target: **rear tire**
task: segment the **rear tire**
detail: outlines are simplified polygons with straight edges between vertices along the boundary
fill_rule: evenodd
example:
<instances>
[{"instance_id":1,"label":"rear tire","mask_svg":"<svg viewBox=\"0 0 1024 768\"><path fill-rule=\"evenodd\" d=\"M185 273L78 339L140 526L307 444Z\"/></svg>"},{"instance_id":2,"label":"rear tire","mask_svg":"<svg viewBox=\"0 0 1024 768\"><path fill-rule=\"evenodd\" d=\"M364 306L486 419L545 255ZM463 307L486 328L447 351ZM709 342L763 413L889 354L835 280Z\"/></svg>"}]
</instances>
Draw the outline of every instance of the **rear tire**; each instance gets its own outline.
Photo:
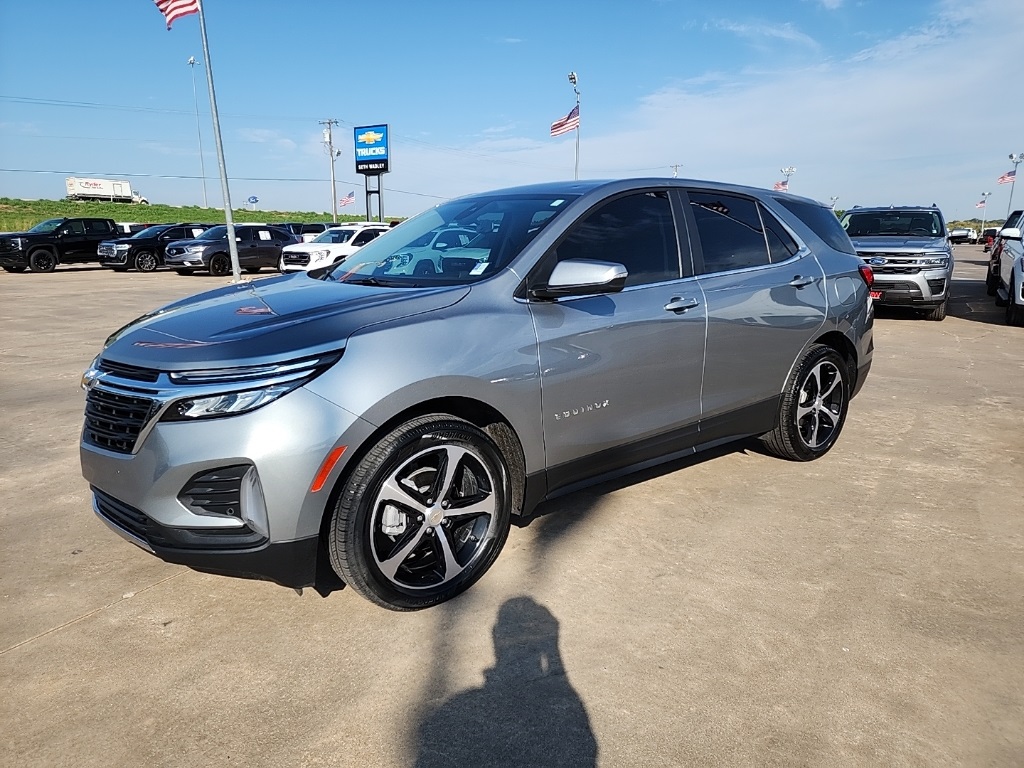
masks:
<instances>
[{"instance_id":1,"label":"rear tire","mask_svg":"<svg viewBox=\"0 0 1024 768\"><path fill-rule=\"evenodd\" d=\"M998 288L999 282L998 275L990 273L986 277L986 292L988 296L995 296Z\"/></svg>"},{"instance_id":2,"label":"rear tire","mask_svg":"<svg viewBox=\"0 0 1024 768\"><path fill-rule=\"evenodd\" d=\"M261 267L255 266L257 267L246 267L245 272L249 274L255 274L261 272Z\"/></svg>"},{"instance_id":3,"label":"rear tire","mask_svg":"<svg viewBox=\"0 0 1024 768\"><path fill-rule=\"evenodd\" d=\"M795 461L808 461L816 459L828 452L837 440L845 421L848 406L851 374L849 365L832 347L816 344L809 348L794 367L782 396L776 427L761 438L767 450L776 456Z\"/></svg>"},{"instance_id":4,"label":"rear tire","mask_svg":"<svg viewBox=\"0 0 1024 768\"><path fill-rule=\"evenodd\" d=\"M22 273L27 270L27 266L23 265L16 266L2 266L3 270L10 273Z\"/></svg>"},{"instance_id":5,"label":"rear tire","mask_svg":"<svg viewBox=\"0 0 1024 768\"><path fill-rule=\"evenodd\" d=\"M211 257L209 265L209 271L212 276L222 277L231 274L232 269L230 261L225 254L216 254Z\"/></svg>"},{"instance_id":6,"label":"rear tire","mask_svg":"<svg viewBox=\"0 0 1024 768\"><path fill-rule=\"evenodd\" d=\"M57 262L56 256L52 251L44 249L39 249L29 254L29 267L32 272L41 273L46 273L53 272L56 266Z\"/></svg>"},{"instance_id":7,"label":"rear tire","mask_svg":"<svg viewBox=\"0 0 1024 768\"><path fill-rule=\"evenodd\" d=\"M499 555L509 532L512 496L509 475L501 452L489 436L469 422L442 413L415 418L388 433L357 463L345 481L333 512L328 542L332 566L346 584L377 605L396 611L417 610L445 602L467 589L483 575Z\"/></svg>"}]
</instances>

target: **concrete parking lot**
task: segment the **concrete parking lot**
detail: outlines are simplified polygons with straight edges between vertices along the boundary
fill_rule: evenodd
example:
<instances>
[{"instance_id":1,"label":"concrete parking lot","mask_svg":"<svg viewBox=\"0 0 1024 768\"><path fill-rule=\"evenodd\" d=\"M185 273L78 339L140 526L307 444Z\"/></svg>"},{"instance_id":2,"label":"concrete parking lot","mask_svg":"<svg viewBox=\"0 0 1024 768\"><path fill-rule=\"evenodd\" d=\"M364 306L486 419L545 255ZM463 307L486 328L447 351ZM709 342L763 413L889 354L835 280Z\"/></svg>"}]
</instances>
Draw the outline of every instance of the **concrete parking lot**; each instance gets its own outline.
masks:
<instances>
[{"instance_id":1,"label":"concrete parking lot","mask_svg":"<svg viewBox=\"0 0 1024 768\"><path fill-rule=\"evenodd\" d=\"M1023 765L1024 754L1024 329L1008 328L984 291L981 247L958 246L954 300L944 323L924 322L905 312L882 312L875 324L875 366L835 449L820 461L804 465L769 458L751 441L550 502L530 524L515 528L497 565L468 594L438 608L411 614L386 613L344 589L325 599L267 584L205 575L163 563L122 541L93 516L76 448L83 404L78 378L109 333L148 309L225 281L198 275L114 273L94 268L60 268L54 274L0 274L0 766L812 765Z\"/></svg>"}]
</instances>

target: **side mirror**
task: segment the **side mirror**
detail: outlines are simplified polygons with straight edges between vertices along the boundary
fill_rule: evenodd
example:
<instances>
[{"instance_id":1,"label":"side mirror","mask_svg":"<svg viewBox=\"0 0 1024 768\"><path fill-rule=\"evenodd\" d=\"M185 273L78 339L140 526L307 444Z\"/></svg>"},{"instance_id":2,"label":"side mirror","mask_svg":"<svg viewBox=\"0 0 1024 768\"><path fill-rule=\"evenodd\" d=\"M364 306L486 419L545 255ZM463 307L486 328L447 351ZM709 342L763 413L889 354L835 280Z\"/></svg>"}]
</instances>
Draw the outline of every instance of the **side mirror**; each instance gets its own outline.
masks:
<instances>
[{"instance_id":1,"label":"side mirror","mask_svg":"<svg viewBox=\"0 0 1024 768\"><path fill-rule=\"evenodd\" d=\"M1014 227L1009 227L1000 231L999 235L1005 239L1018 241L1022 240L1022 233L1020 228Z\"/></svg>"},{"instance_id":2,"label":"side mirror","mask_svg":"<svg viewBox=\"0 0 1024 768\"><path fill-rule=\"evenodd\" d=\"M542 300L551 300L561 297L613 293L622 291L629 273L622 264L600 261L577 259L559 262L555 267L546 285L537 286L530 291L530 298Z\"/></svg>"}]
</instances>

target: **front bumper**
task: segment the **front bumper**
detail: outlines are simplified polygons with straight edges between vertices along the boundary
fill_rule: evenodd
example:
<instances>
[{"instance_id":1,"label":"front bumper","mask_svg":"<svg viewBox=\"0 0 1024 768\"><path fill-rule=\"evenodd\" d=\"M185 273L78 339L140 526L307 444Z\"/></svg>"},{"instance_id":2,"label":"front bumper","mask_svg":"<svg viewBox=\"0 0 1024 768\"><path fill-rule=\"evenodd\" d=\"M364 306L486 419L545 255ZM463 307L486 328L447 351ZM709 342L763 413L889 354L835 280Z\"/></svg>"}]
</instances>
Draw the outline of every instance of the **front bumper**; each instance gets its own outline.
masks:
<instances>
[{"instance_id":1,"label":"front bumper","mask_svg":"<svg viewBox=\"0 0 1024 768\"><path fill-rule=\"evenodd\" d=\"M124 266L128 264L129 251L117 251L112 253L107 253L99 252L98 257L100 265L105 267Z\"/></svg>"},{"instance_id":2,"label":"front bumper","mask_svg":"<svg viewBox=\"0 0 1024 768\"><path fill-rule=\"evenodd\" d=\"M0 254L0 267L7 267L16 268L27 267L29 264L28 255L23 251L6 251Z\"/></svg>"},{"instance_id":3,"label":"front bumper","mask_svg":"<svg viewBox=\"0 0 1024 768\"><path fill-rule=\"evenodd\" d=\"M310 488L325 458L338 445L356 445L370 435L373 426L301 387L266 406L238 416L189 422L159 422L143 433L132 453L107 449L87 441L84 432L80 448L82 472L92 489L94 512L123 537L164 560L205 571L268 580L294 588L315 584L319 535L331 490L353 451L348 451L334 468L322 490L313 493ZM196 495L213 491L196 481L238 466L253 473L259 492L258 504L265 510L266 532L242 521L250 510L221 508L196 500ZM233 503L245 507L248 497L236 487Z\"/></svg>"},{"instance_id":4,"label":"front bumper","mask_svg":"<svg viewBox=\"0 0 1024 768\"><path fill-rule=\"evenodd\" d=\"M914 275L892 274L876 274L871 290L874 301L880 305L934 307L947 299L950 291L950 274L944 270L931 270Z\"/></svg>"}]
</instances>

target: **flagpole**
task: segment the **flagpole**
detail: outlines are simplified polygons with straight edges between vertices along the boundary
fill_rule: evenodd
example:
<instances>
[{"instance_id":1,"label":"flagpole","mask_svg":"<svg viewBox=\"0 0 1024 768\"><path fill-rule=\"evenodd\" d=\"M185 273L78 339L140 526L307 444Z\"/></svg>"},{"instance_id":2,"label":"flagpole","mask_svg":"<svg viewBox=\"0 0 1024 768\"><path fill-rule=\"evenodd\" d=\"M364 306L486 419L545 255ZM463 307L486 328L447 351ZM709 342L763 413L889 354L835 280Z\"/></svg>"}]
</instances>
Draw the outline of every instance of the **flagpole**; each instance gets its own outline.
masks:
<instances>
[{"instance_id":1,"label":"flagpole","mask_svg":"<svg viewBox=\"0 0 1024 768\"><path fill-rule=\"evenodd\" d=\"M577 87L578 75L574 71L569 73L568 78L573 87L576 97L577 123L575 130L575 157L574 180L578 180L579 176L580 131L579 109L580 103L580 93Z\"/></svg>"},{"instance_id":2,"label":"flagpole","mask_svg":"<svg viewBox=\"0 0 1024 768\"><path fill-rule=\"evenodd\" d=\"M223 200L226 223L228 245L232 267L232 283L240 282L240 265L234 225L232 208L222 142L217 103L215 93L211 60L208 44L204 10L202 0L196 0L198 12L209 95L212 117L216 150L221 182Z\"/></svg>"}]
</instances>

